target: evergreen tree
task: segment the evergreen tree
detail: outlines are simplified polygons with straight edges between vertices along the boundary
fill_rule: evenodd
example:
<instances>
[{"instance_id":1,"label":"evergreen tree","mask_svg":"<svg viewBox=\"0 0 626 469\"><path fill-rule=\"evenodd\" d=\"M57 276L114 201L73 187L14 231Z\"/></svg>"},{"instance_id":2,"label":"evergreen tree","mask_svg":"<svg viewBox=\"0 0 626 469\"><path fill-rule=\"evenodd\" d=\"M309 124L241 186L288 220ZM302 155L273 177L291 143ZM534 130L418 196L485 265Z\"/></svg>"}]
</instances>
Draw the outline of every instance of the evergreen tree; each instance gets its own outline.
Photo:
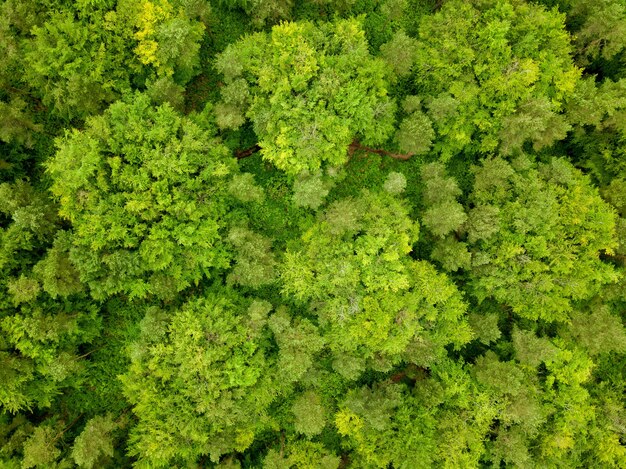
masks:
<instances>
[{"instance_id":1,"label":"evergreen tree","mask_svg":"<svg viewBox=\"0 0 626 469\"><path fill-rule=\"evenodd\" d=\"M230 175L236 172L234 160L200 117L182 117L168 105L153 107L146 96L137 94L129 103L119 102L110 107L103 116L89 120L86 131L74 131L58 141L58 152L48 163L48 170L53 179L52 192L60 202L60 214L73 223L73 231L70 257L78 268L82 281L89 285L93 297L101 299L123 291L132 298L152 294L162 298L171 297L181 290L209 275L212 268L225 268L228 264L228 255L221 239L228 199L226 189Z\"/></svg>"},{"instance_id":2,"label":"evergreen tree","mask_svg":"<svg viewBox=\"0 0 626 469\"><path fill-rule=\"evenodd\" d=\"M355 138L362 139L365 144L381 144L392 132L394 105L387 95L385 63L370 56L367 42L359 21L352 19L314 26L310 23L286 23L273 27L271 33L257 33L228 46L218 57L216 65L226 81L222 91L223 103L216 108L221 126L238 128L247 118L252 121L263 157L281 169L291 174L297 174L305 170L314 173L319 170L324 161L332 165L342 165L347 159L347 148Z\"/></svg>"}]
</instances>

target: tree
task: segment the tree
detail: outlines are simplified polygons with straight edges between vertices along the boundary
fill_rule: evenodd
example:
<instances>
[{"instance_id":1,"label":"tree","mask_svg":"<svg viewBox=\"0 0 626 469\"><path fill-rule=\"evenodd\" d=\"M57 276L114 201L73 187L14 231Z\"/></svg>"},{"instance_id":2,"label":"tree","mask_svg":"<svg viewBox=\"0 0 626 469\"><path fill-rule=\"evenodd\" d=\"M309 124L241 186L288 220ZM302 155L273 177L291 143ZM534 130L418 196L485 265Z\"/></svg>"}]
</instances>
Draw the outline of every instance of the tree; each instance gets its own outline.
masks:
<instances>
[{"instance_id":1,"label":"tree","mask_svg":"<svg viewBox=\"0 0 626 469\"><path fill-rule=\"evenodd\" d=\"M334 357L333 368L348 379L355 379L368 367L386 371L403 360L428 367L442 355L446 344L460 345L469 339L469 329L464 319L465 305L453 284L425 261L413 261L408 255L417 236L417 225L411 221L402 202L388 194L363 191L359 198L339 200L330 205L302 236L301 248L287 250L282 271L283 293L301 302L308 302L311 312L317 316L323 334Z\"/></svg>"},{"instance_id":2,"label":"tree","mask_svg":"<svg viewBox=\"0 0 626 469\"><path fill-rule=\"evenodd\" d=\"M547 11L541 6L520 0L502 1L490 0L478 2L449 1L434 15L424 17L420 25L414 76L417 93L424 101L437 135L437 142L434 147L444 160L461 152L486 155L496 150L509 154L519 151L526 141L531 141L536 150L564 138L569 127L561 114L565 97L574 89L581 73L572 63L570 40L564 28L564 16L554 11Z\"/></svg>"},{"instance_id":3,"label":"tree","mask_svg":"<svg viewBox=\"0 0 626 469\"><path fill-rule=\"evenodd\" d=\"M602 0L591 3L578 0L568 0L564 6L568 15L568 24L575 40L575 51L578 63L582 66L587 66L599 59L608 61L623 54L626 43L626 7L622 2L611 0Z\"/></svg>"},{"instance_id":4,"label":"tree","mask_svg":"<svg viewBox=\"0 0 626 469\"><path fill-rule=\"evenodd\" d=\"M352 389L340 402L338 411L335 415L335 424L357 467L404 467L408 465L419 468L440 467L477 467L484 451L484 441L498 409L489 399L489 395L478 388L460 364L445 360L433 367L431 377L415 372L412 385L384 382Z\"/></svg>"},{"instance_id":5,"label":"tree","mask_svg":"<svg viewBox=\"0 0 626 469\"><path fill-rule=\"evenodd\" d=\"M464 230L464 226L468 218L463 206L457 201L457 197L461 195L461 191L455 179L447 176L445 166L440 163L431 163L421 166L421 177L424 188L422 195L422 199L425 209L423 216L423 224L433 236L431 258L440 263L446 271L456 271L460 269L468 269L471 264L471 255L468 250L467 244L457 239Z\"/></svg>"},{"instance_id":6,"label":"tree","mask_svg":"<svg viewBox=\"0 0 626 469\"><path fill-rule=\"evenodd\" d=\"M67 120L98 114L114 101L134 88L148 85L155 96L164 94L162 89L169 87L170 91L177 85L184 85L197 73L199 47L205 26L196 19L206 16L206 7L196 1L158 0L154 1L122 0L113 7L109 2L98 3L78 2L69 7L51 10L48 17L32 29L33 37L25 44L24 79L53 113Z\"/></svg>"},{"instance_id":7,"label":"tree","mask_svg":"<svg viewBox=\"0 0 626 469\"><path fill-rule=\"evenodd\" d=\"M280 169L294 175L306 170L314 175L325 161L332 166L346 163L348 145L357 137L367 144L379 144L385 141L392 131L394 107L393 102L387 97L385 64L369 54L367 41L358 20L350 19L315 26L307 22L285 23L273 27L271 33L257 33L228 46L218 57L215 65L226 81L222 91L223 102L215 108L222 126L238 128L247 118L252 121L263 157Z\"/></svg>"},{"instance_id":8,"label":"tree","mask_svg":"<svg viewBox=\"0 0 626 469\"><path fill-rule=\"evenodd\" d=\"M145 95L137 94L128 102L119 102L113 105L101 116L90 119L84 132L74 130L58 141L58 152L46 165L53 180L51 190L60 202L60 214L72 222L73 231L70 257L79 270L82 281L89 285L93 297L101 299L122 292L133 297L144 297L149 294L168 298L211 273L211 269L228 267L228 256L221 240L228 200L226 185L231 174L235 173L235 160L199 118L182 117L168 105L153 107Z\"/></svg>"},{"instance_id":9,"label":"tree","mask_svg":"<svg viewBox=\"0 0 626 469\"><path fill-rule=\"evenodd\" d=\"M89 420L80 435L76 439L72 451L72 456L77 465L82 468L90 469L105 458L113 456L114 452L113 440L111 433L117 428L117 424L108 416L97 416Z\"/></svg>"},{"instance_id":10,"label":"tree","mask_svg":"<svg viewBox=\"0 0 626 469\"><path fill-rule=\"evenodd\" d=\"M600 260L600 252L610 252L615 246L615 213L600 197L597 190L591 186L589 179L565 160L554 158L548 163L536 165L525 157L519 157L512 165L499 158L485 161L475 172L475 179L470 201L476 208L469 216L472 269L470 276L473 294L481 301L490 296L509 307L522 317L552 321L566 321L570 316L575 301L591 298L599 291L601 285L616 281L617 275L613 268ZM486 214L492 222L483 222Z\"/></svg>"},{"instance_id":11,"label":"tree","mask_svg":"<svg viewBox=\"0 0 626 469\"><path fill-rule=\"evenodd\" d=\"M123 380L126 395L132 404L139 420L131 435L131 452L139 458L142 465L153 467L168 467L177 462L192 462L202 455L209 455L216 463L222 454L245 450L253 441L256 435L271 424L272 418L266 410L281 390L272 370L273 358L268 355L265 327L271 304L242 299L233 291L222 288L190 301L181 308L170 313L153 309L143 320L144 332L133 348L132 363Z\"/></svg>"},{"instance_id":12,"label":"tree","mask_svg":"<svg viewBox=\"0 0 626 469\"><path fill-rule=\"evenodd\" d=\"M82 370L78 347L95 339L101 329L97 307L81 294L82 287L76 280L75 270L55 240L60 223L56 213L57 208L48 198L46 193L37 190L25 182L0 184L0 198L3 202L0 212L10 219L6 227L0 227L0 329L2 333L0 344L0 367L2 375L0 382L0 405L5 411L16 412L22 409L48 408L61 389L74 385L79 381Z\"/></svg>"}]
</instances>

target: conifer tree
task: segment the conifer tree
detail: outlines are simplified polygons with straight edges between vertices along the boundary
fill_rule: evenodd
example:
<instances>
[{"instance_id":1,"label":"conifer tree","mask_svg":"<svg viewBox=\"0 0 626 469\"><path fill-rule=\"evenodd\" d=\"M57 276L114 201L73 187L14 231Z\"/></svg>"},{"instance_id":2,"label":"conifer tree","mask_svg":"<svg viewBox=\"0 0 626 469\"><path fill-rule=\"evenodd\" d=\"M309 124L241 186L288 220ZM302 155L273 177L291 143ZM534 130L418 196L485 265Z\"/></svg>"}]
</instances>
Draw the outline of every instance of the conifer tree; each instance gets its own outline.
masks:
<instances>
[{"instance_id":1,"label":"conifer tree","mask_svg":"<svg viewBox=\"0 0 626 469\"><path fill-rule=\"evenodd\" d=\"M224 268L229 264L226 249L221 240L228 198L226 186L231 175L236 172L234 159L199 117L182 117L168 105L153 107L146 96L138 94L129 102L119 102L110 107L104 115L89 120L86 130L82 132L75 130L58 141L58 150L54 158L48 162L48 170L53 179L52 191L60 203L60 214L72 222L73 230L70 257L77 267L82 281L89 285L93 297L101 299L122 292L132 297L144 297L150 294L166 298L210 275L211 268Z\"/></svg>"},{"instance_id":2,"label":"conifer tree","mask_svg":"<svg viewBox=\"0 0 626 469\"><path fill-rule=\"evenodd\" d=\"M315 26L308 22L286 23L273 27L271 33L257 33L228 46L218 57L216 65L225 82L222 92L223 102L216 108L218 121L222 126L237 128L247 119L251 120L264 158L289 174L297 174L305 170L315 174L324 162L334 166L346 163L348 146L356 138L362 139L365 144L382 144L392 132L394 105L387 95L385 63L371 56L364 32L358 20L350 19Z\"/></svg>"}]
</instances>

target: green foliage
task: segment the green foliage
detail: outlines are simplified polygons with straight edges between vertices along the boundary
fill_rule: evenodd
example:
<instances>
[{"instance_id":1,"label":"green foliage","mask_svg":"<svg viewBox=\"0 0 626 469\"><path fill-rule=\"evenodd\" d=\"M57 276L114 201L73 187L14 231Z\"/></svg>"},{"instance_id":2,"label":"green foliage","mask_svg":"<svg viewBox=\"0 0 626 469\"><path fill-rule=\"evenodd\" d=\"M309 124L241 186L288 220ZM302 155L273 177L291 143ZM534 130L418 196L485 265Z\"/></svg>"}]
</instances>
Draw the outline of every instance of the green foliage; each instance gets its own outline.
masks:
<instances>
[{"instance_id":1,"label":"green foliage","mask_svg":"<svg viewBox=\"0 0 626 469\"><path fill-rule=\"evenodd\" d=\"M218 3L231 8L240 8L244 10L246 14L250 15L252 19L252 23L257 27L262 26L267 23L274 23L281 19L286 19L290 16L293 5L293 0L219 0Z\"/></svg>"},{"instance_id":2,"label":"green foliage","mask_svg":"<svg viewBox=\"0 0 626 469\"><path fill-rule=\"evenodd\" d=\"M421 178L424 186L423 199L426 209L423 215L423 224L435 238L431 258L439 262L445 270L450 271L469 268L471 263L471 256L467 248L466 243L460 242L455 238L462 229L468 218L463 206L455 199L462 193L453 177L447 177L444 165L440 163L432 163L421 166Z\"/></svg>"},{"instance_id":3,"label":"green foliage","mask_svg":"<svg viewBox=\"0 0 626 469\"><path fill-rule=\"evenodd\" d=\"M405 190L407 183L406 177L401 173L394 172L390 172L383 186L385 191L391 194L396 195L401 193Z\"/></svg>"},{"instance_id":4,"label":"green foliage","mask_svg":"<svg viewBox=\"0 0 626 469\"><path fill-rule=\"evenodd\" d=\"M113 456L114 452L113 440L110 433L117 428L116 423L112 420L110 416L96 416L88 421L84 429L76 439L72 451L72 456L77 465L82 468L92 469L104 456L104 458Z\"/></svg>"},{"instance_id":5,"label":"green foliage","mask_svg":"<svg viewBox=\"0 0 626 469\"><path fill-rule=\"evenodd\" d=\"M454 285L427 263L413 261L408 256L417 234L417 225L410 220L402 203L385 193L377 194L364 191L358 199L344 199L333 203L303 235L301 249L287 251L282 274L283 292L299 300L310 300L311 309L317 316L335 358L334 368L349 379L357 378L367 365L386 371L403 359L422 364L429 364L443 352L442 347L449 343L459 345L469 340L470 331L462 318L465 307Z\"/></svg>"},{"instance_id":6,"label":"green foliage","mask_svg":"<svg viewBox=\"0 0 626 469\"><path fill-rule=\"evenodd\" d=\"M33 27L33 39L26 45L25 68L25 79L41 97L43 103L58 115L68 120L77 117L83 118L100 111L123 92L129 90L131 77L128 71L138 71L132 60L131 52L120 35L111 33L112 26L103 11L82 8L78 3L75 10L67 9L53 13L44 23Z\"/></svg>"},{"instance_id":7,"label":"green foliage","mask_svg":"<svg viewBox=\"0 0 626 469\"><path fill-rule=\"evenodd\" d=\"M234 246L236 254L234 260L235 264L228 276L228 281L234 283L244 286L249 286L255 288L273 282L276 276L275 268L276 262L273 254L271 250L271 241L263 236L250 231L245 228L232 228L228 235L228 241Z\"/></svg>"},{"instance_id":8,"label":"green foliage","mask_svg":"<svg viewBox=\"0 0 626 469\"><path fill-rule=\"evenodd\" d=\"M612 0L601 0L594 2L587 2L580 0L569 0L570 9L568 13L575 38L575 51L582 66L600 58L608 61L617 55L622 54L626 45L626 7L623 2Z\"/></svg>"},{"instance_id":9,"label":"green foliage","mask_svg":"<svg viewBox=\"0 0 626 469\"><path fill-rule=\"evenodd\" d=\"M294 404L292 409L295 419L295 427L296 431L305 435L310 438L320 433L326 424L325 411L319 396L312 392L308 392L299 397Z\"/></svg>"},{"instance_id":10,"label":"green foliage","mask_svg":"<svg viewBox=\"0 0 626 469\"><path fill-rule=\"evenodd\" d=\"M199 55L200 43L205 27L197 18L203 19L208 13L208 5L198 1L171 1L166 0L146 1L130 0L122 3L121 14L128 14L135 30L133 37L137 42L134 52L141 63L154 67L158 77L173 77L176 83L185 84L196 74L199 63Z\"/></svg>"},{"instance_id":11,"label":"green foliage","mask_svg":"<svg viewBox=\"0 0 626 469\"><path fill-rule=\"evenodd\" d=\"M295 441L288 443L279 451L273 449L268 452L263 462L263 469L282 469L286 468L291 469L339 469L341 460L339 456L335 455L319 443L304 441Z\"/></svg>"},{"instance_id":12,"label":"green foliage","mask_svg":"<svg viewBox=\"0 0 626 469\"><path fill-rule=\"evenodd\" d=\"M418 45L416 40L406 35L405 31L399 30L394 35L391 41L381 46L381 56L393 69L395 73L399 76L407 75L410 71L416 58L416 50Z\"/></svg>"},{"instance_id":13,"label":"green foliage","mask_svg":"<svg viewBox=\"0 0 626 469\"><path fill-rule=\"evenodd\" d=\"M271 33L257 33L228 46L218 57L216 64L226 83L222 104L218 108L219 124L237 127L243 123L242 115L251 120L264 158L291 175L307 170L314 175L324 162L337 166L346 162L348 145L357 137L367 144L381 144L392 132L394 105L387 95L385 63L370 56L364 33L358 20L352 19L323 24L317 27L310 23L286 23L273 27ZM245 88L250 96L234 91Z\"/></svg>"},{"instance_id":14,"label":"green foliage","mask_svg":"<svg viewBox=\"0 0 626 469\"><path fill-rule=\"evenodd\" d=\"M266 0L35 0L6 0L0 3L0 466L4 468L343 468L626 468L626 128L625 5L623 0Z\"/></svg>"},{"instance_id":15,"label":"green foliage","mask_svg":"<svg viewBox=\"0 0 626 469\"><path fill-rule=\"evenodd\" d=\"M81 380L82 365L78 357L78 346L92 341L99 332L100 321L97 315L98 308L80 296L70 296L81 291L81 286L70 276L75 272L69 263L55 262L55 246L48 249L58 227L57 208L46 196L25 182L0 185L0 198L4 203L0 211L11 218L5 229L0 227L0 328L2 335L0 342L0 358L2 373L0 384L0 406L14 413L19 410L50 406L53 398L65 387L74 385Z\"/></svg>"},{"instance_id":16,"label":"green foliage","mask_svg":"<svg viewBox=\"0 0 626 469\"><path fill-rule=\"evenodd\" d=\"M100 117L90 119L85 131L73 131L58 141L58 152L48 163L48 170L53 179L52 192L60 201L60 214L72 222L74 228L70 257L77 266L82 280L89 285L93 297L100 299L121 292L140 298L151 294L162 298L169 297L210 274L210 269L227 266L227 255L221 241L220 231L227 208L225 185L234 169L234 162L226 149L199 120L181 116L166 104L155 108L151 106L146 96L137 95L129 103L117 102Z\"/></svg>"},{"instance_id":17,"label":"green foliage","mask_svg":"<svg viewBox=\"0 0 626 469\"><path fill-rule=\"evenodd\" d=\"M568 127L560 114L565 96L573 90L579 79L580 71L573 66L570 56L571 50L569 37L564 28L564 16L554 11L547 11L543 7L520 0L490 0L471 3L459 1L446 1L439 12L423 19L420 25L414 76L417 89L424 98L429 117L433 120L437 138L434 148L445 160L460 152L488 154L498 149L508 154L518 151L526 141L531 141L536 149L548 146L556 140L564 138Z\"/></svg>"},{"instance_id":18,"label":"green foliage","mask_svg":"<svg viewBox=\"0 0 626 469\"><path fill-rule=\"evenodd\" d=\"M294 183L294 191L293 200L295 205L299 207L307 207L316 210L322 205L332 186L332 182L326 178L319 172L315 174L311 175L306 172L298 174Z\"/></svg>"},{"instance_id":19,"label":"green foliage","mask_svg":"<svg viewBox=\"0 0 626 469\"><path fill-rule=\"evenodd\" d=\"M483 218L485 213L490 213L499 227L497 231L474 231L472 245L472 292L480 300L492 297L512 308L515 313L526 318L563 321L568 319L572 309L572 302L592 297L601 285L617 280L617 272L599 259L600 251L610 252L615 245L615 215L586 177L564 160L556 158L545 164L536 165L521 156L512 166L501 159L486 160L476 171L471 199L474 205L498 207L478 214ZM470 218L470 225L483 224Z\"/></svg>"},{"instance_id":20,"label":"green foliage","mask_svg":"<svg viewBox=\"0 0 626 469\"><path fill-rule=\"evenodd\" d=\"M140 464L147 467L168 467L177 461L193 462L202 455L208 455L216 462L221 455L235 450L243 451L251 444L256 434L270 423L267 408L280 391L270 370L273 361L264 350L263 329L266 319L255 304L241 298L231 291L221 290L190 301L168 315L163 311L150 310L143 321L144 329L139 341L132 348L132 363L123 380L126 395L132 404L139 421L131 433L132 453L140 459Z\"/></svg>"},{"instance_id":21,"label":"green foliage","mask_svg":"<svg viewBox=\"0 0 626 469\"><path fill-rule=\"evenodd\" d=\"M431 121L423 112L416 110L410 114L401 121L395 136L399 149L403 152L411 154L421 154L426 153L430 150L435 134L433 130Z\"/></svg>"},{"instance_id":22,"label":"green foliage","mask_svg":"<svg viewBox=\"0 0 626 469\"><path fill-rule=\"evenodd\" d=\"M40 425L33 431L32 435L28 438L24 444L24 458L21 465L22 469L29 469L35 467L44 467L49 465L54 462L56 458L60 455L60 450L56 447L55 442L57 439L57 431L52 425Z\"/></svg>"}]
</instances>

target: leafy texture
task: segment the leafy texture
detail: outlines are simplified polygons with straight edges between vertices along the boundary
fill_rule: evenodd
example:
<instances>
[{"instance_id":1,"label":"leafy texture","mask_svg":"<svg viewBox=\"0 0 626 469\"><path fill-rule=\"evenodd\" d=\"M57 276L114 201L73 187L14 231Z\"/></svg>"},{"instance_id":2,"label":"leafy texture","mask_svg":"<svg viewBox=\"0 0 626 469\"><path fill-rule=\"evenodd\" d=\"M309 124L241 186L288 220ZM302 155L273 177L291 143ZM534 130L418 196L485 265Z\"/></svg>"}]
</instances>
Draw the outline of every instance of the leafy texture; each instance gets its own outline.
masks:
<instances>
[{"instance_id":1,"label":"leafy texture","mask_svg":"<svg viewBox=\"0 0 626 469\"><path fill-rule=\"evenodd\" d=\"M361 25L355 20L343 20L317 27L310 23L286 23L273 27L271 33L257 33L229 46L217 59L217 68L223 74L226 84L222 93L224 102L218 109L218 121L224 126L238 127L244 121L243 116L252 121L263 157L284 171L293 174L306 170L315 173L325 161L334 166L346 162L348 146L354 138L361 138L365 144L380 144L386 139L392 131L394 104L387 96L385 64L370 55Z\"/></svg>"},{"instance_id":2,"label":"leafy texture","mask_svg":"<svg viewBox=\"0 0 626 469\"><path fill-rule=\"evenodd\" d=\"M52 191L61 203L60 213L72 222L74 230L70 255L79 268L82 280L89 285L93 296L100 299L121 291L133 297L144 297L150 294L167 298L211 273L209 269L227 266L227 257L221 239L222 218L227 210L225 188L234 163L227 151L203 124L179 115L169 106L152 107L146 96L136 95L130 103L117 102L102 116L90 120L84 132L74 131L58 141L58 152L48 165L48 170L54 180Z\"/></svg>"}]
</instances>

